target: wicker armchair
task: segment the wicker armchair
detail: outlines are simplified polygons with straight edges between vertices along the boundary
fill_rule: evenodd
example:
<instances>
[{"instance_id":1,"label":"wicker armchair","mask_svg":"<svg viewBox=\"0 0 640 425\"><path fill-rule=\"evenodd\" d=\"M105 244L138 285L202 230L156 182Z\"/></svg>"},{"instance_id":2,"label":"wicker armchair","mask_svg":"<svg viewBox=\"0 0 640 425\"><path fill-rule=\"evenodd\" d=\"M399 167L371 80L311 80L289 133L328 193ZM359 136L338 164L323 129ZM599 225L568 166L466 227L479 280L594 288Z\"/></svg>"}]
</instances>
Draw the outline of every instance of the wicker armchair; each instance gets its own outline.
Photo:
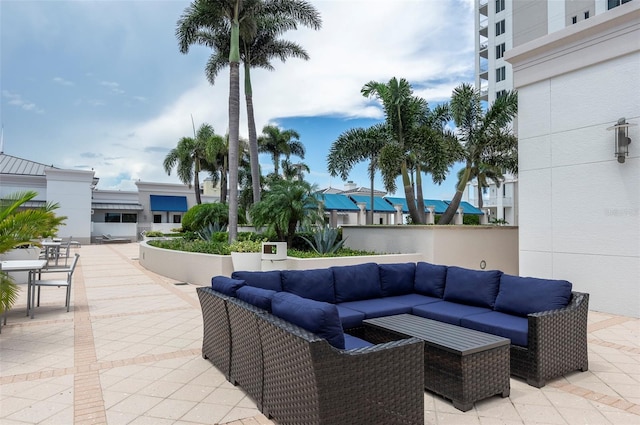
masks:
<instances>
[{"instance_id":1,"label":"wicker armchair","mask_svg":"<svg viewBox=\"0 0 640 425\"><path fill-rule=\"evenodd\" d=\"M198 287L197 292L201 306L203 317L203 341L202 354L203 358L208 359L223 373L227 380L230 380L231 354L231 339L229 318L227 310L227 303L228 297L207 287Z\"/></svg>"},{"instance_id":2,"label":"wicker armchair","mask_svg":"<svg viewBox=\"0 0 640 425\"><path fill-rule=\"evenodd\" d=\"M547 379L552 379L577 370L588 371L587 328L587 321L589 293L572 292L572 297L568 306L564 309L535 313L528 316L528 348L512 345L510 354L511 374L526 379L528 384L539 388L545 386Z\"/></svg>"}]
</instances>

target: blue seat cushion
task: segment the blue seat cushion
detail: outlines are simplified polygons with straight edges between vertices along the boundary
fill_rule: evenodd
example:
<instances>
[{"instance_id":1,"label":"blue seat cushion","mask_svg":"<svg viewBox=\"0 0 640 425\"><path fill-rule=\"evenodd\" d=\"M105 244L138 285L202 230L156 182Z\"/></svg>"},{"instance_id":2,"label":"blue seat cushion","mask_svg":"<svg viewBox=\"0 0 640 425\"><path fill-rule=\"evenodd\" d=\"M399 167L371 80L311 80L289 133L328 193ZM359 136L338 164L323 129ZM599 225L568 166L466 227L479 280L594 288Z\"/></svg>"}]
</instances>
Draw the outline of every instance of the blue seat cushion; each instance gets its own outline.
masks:
<instances>
[{"instance_id":1,"label":"blue seat cushion","mask_svg":"<svg viewBox=\"0 0 640 425\"><path fill-rule=\"evenodd\" d=\"M240 288L245 285L245 281L241 279L235 279L224 276L216 276L212 278L212 289L216 291L229 296L236 297L236 291Z\"/></svg>"},{"instance_id":2,"label":"blue seat cushion","mask_svg":"<svg viewBox=\"0 0 640 425\"><path fill-rule=\"evenodd\" d=\"M365 313L351 309L343 306L339 304L337 304L338 313L343 327L345 329L353 328L361 326L362 322L365 318Z\"/></svg>"},{"instance_id":3,"label":"blue seat cushion","mask_svg":"<svg viewBox=\"0 0 640 425\"><path fill-rule=\"evenodd\" d=\"M271 311L271 302L272 298L276 293L276 291L244 285L236 290L237 298L262 309L269 311Z\"/></svg>"},{"instance_id":4,"label":"blue seat cushion","mask_svg":"<svg viewBox=\"0 0 640 425\"><path fill-rule=\"evenodd\" d=\"M443 299L424 295L413 293L410 294L387 297L385 299L392 302L410 306L411 307L434 302L439 302Z\"/></svg>"},{"instance_id":5,"label":"blue seat cushion","mask_svg":"<svg viewBox=\"0 0 640 425\"><path fill-rule=\"evenodd\" d=\"M528 347L528 319L523 317L516 316L494 311L485 313L472 315L462 318L461 322L461 326L510 339L512 344L524 347Z\"/></svg>"},{"instance_id":6,"label":"blue seat cushion","mask_svg":"<svg viewBox=\"0 0 640 425\"><path fill-rule=\"evenodd\" d=\"M281 271L282 287L284 291L296 294L302 297L325 302L336 303L334 288L333 275L333 271L327 268L325 269L297 270L285 270Z\"/></svg>"},{"instance_id":7,"label":"blue seat cushion","mask_svg":"<svg viewBox=\"0 0 640 425\"><path fill-rule=\"evenodd\" d=\"M554 280L525 277L521 277L503 274L500 280L500 286L494 309L504 313L525 316L532 313L552 310L561 309L567 306L571 298L572 284L564 280Z\"/></svg>"},{"instance_id":8,"label":"blue seat cushion","mask_svg":"<svg viewBox=\"0 0 640 425\"><path fill-rule=\"evenodd\" d=\"M411 312L411 306L390 301L385 298L376 298L378 299L373 299L357 301L352 301L338 304L341 306L364 313L366 319L384 316L386 316Z\"/></svg>"},{"instance_id":9,"label":"blue seat cushion","mask_svg":"<svg viewBox=\"0 0 640 425\"><path fill-rule=\"evenodd\" d=\"M382 296L378 266L376 263L366 263L364 264L345 266L337 266L331 267L334 276L335 294L337 303L378 298Z\"/></svg>"},{"instance_id":10,"label":"blue seat cushion","mask_svg":"<svg viewBox=\"0 0 640 425\"><path fill-rule=\"evenodd\" d=\"M477 314L491 312L492 310L483 307L473 306L443 301L417 306L412 308L412 314L434 320L456 325L460 325L462 318Z\"/></svg>"},{"instance_id":11,"label":"blue seat cushion","mask_svg":"<svg viewBox=\"0 0 640 425\"><path fill-rule=\"evenodd\" d=\"M245 280L247 285L277 291L282 291L281 276L281 271L234 271L231 276L232 278Z\"/></svg>"},{"instance_id":12,"label":"blue seat cushion","mask_svg":"<svg viewBox=\"0 0 640 425\"><path fill-rule=\"evenodd\" d=\"M441 265L436 265L424 262L418 262L416 265L414 288L415 292L432 297L439 298L443 298L447 271L447 266Z\"/></svg>"},{"instance_id":13,"label":"blue seat cushion","mask_svg":"<svg viewBox=\"0 0 640 425\"><path fill-rule=\"evenodd\" d=\"M408 294L413 292L415 273L415 263L398 263L394 264L378 264L382 294L385 297Z\"/></svg>"},{"instance_id":14,"label":"blue seat cushion","mask_svg":"<svg viewBox=\"0 0 640 425\"><path fill-rule=\"evenodd\" d=\"M277 292L272 299L272 313L281 318L305 329L325 339L333 346L340 349L345 349L345 342L343 330L336 305L304 298L288 292Z\"/></svg>"},{"instance_id":15,"label":"blue seat cushion","mask_svg":"<svg viewBox=\"0 0 640 425\"><path fill-rule=\"evenodd\" d=\"M369 342L359 338L353 336L348 334L344 334L345 342L345 350L350 350L362 348L365 348L373 346L373 344Z\"/></svg>"},{"instance_id":16,"label":"blue seat cushion","mask_svg":"<svg viewBox=\"0 0 640 425\"><path fill-rule=\"evenodd\" d=\"M474 270L459 267L451 266L447 268L446 283L443 297L445 301L460 303L493 309L499 288L502 272L497 270L488 271Z\"/></svg>"}]
</instances>

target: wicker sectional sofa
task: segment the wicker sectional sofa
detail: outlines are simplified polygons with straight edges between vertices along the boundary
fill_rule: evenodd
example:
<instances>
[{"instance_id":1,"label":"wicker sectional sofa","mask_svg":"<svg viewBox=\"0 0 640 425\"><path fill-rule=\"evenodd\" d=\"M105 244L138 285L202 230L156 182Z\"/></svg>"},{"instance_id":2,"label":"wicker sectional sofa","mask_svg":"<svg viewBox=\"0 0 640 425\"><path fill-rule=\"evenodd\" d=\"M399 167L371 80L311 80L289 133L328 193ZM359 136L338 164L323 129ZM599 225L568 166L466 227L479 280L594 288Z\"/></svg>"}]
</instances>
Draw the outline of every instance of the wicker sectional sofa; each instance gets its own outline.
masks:
<instances>
[{"instance_id":1,"label":"wicker sectional sofa","mask_svg":"<svg viewBox=\"0 0 640 425\"><path fill-rule=\"evenodd\" d=\"M283 423L422 423L423 354L421 341L412 338L378 345L357 338L364 319L408 313L504 337L511 339L510 359L512 375L526 379L531 386L542 387L548 380L576 370L587 370L587 328L588 294L573 292L570 282L510 276L499 271L482 271L419 262L415 263L383 264L370 263L321 269L254 272L234 272L231 277L217 276L212 279L212 288L198 288L204 321L203 354L233 382L247 390L263 411Z\"/></svg>"}]
</instances>

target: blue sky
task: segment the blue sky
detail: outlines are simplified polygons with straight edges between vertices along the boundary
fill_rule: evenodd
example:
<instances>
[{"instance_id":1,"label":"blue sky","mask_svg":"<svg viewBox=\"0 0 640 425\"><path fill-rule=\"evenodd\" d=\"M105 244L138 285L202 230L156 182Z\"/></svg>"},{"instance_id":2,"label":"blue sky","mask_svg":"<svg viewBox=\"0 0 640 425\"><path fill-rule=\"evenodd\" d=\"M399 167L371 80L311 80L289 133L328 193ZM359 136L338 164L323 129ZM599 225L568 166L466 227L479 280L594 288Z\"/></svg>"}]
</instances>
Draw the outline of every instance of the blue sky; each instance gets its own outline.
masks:
<instances>
[{"instance_id":1,"label":"blue sky","mask_svg":"<svg viewBox=\"0 0 640 425\"><path fill-rule=\"evenodd\" d=\"M182 136L192 136L191 115L197 125L207 122L221 135L227 131L228 71L222 71L213 87L206 80L203 69L211 51L197 45L186 55L179 53L175 36L176 22L190 2L181 0L93 1L57 1L1 0L0 5L0 84L4 153L68 169L93 169L100 180L99 189L135 190L135 180L179 183L174 171L169 177L162 167L162 160ZM307 151L304 161L311 169L308 180L322 188L330 185L341 189L344 184L339 178L331 178L326 169L326 157L331 143L346 129L368 126L384 118L377 102L362 97L359 90L370 80L386 82L393 76L411 81L415 92L432 104L448 99L453 88L463 82L473 82L473 0L333 0L312 2L321 13L324 27L319 31L303 29L285 34L287 39L298 41L311 56L308 62L292 59L285 63L274 62L275 71L253 70L254 102L258 132L268 123L298 131ZM426 186L425 197L447 199L454 195L454 176L440 186ZM362 186L369 186L365 163L355 167L349 179ZM261 155L260 161L264 175L273 168L268 155ZM245 106L241 103L241 136L247 136ZM378 175L376 188L384 189Z\"/></svg>"}]
</instances>

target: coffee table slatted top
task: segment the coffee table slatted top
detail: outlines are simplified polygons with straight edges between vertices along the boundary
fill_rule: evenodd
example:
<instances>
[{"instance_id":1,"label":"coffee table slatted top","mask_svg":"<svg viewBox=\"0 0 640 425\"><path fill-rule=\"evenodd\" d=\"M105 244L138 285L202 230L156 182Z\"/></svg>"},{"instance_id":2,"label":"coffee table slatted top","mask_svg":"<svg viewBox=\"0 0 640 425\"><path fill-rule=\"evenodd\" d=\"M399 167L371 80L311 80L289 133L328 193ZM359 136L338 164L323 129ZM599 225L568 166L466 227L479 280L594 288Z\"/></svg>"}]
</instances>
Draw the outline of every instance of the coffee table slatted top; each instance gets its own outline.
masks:
<instances>
[{"instance_id":1,"label":"coffee table slatted top","mask_svg":"<svg viewBox=\"0 0 640 425\"><path fill-rule=\"evenodd\" d=\"M365 324L424 340L428 344L459 355L464 356L511 344L509 339L478 331L409 314L396 315L363 320Z\"/></svg>"}]
</instances>

